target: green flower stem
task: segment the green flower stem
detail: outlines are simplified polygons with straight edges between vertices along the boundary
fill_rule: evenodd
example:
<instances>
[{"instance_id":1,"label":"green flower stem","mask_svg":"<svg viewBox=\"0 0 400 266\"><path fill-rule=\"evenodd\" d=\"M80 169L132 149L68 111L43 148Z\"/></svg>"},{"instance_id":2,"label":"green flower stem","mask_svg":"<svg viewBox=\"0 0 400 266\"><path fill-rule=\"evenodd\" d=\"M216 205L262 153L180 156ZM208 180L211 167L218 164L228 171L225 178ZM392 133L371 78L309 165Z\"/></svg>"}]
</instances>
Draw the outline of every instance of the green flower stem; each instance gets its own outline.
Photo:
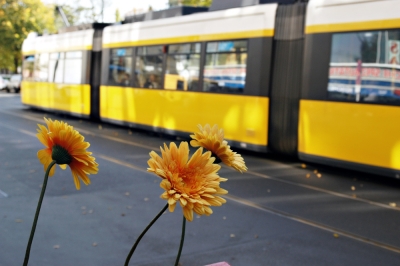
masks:
<instances>
[{"instance_id":1,"label":"green flower stem","mask_svg":"<svg viewBox=\"0 0 400 266\"><path fill-rule=\"evenodd\" d=\"M168 207L168 202L163 208L157 215L148 225L141 234L136 241L128 255L125 262L124 266L128 266L130 260L137 246L141 240L142 238L145 234L150 228L158 219L166 210Z\"/></svg>"},{"instance_id":2,"label":"green flower stem","mask_svg":"<svg viewBox=\"0 0 400 266\"><path fill-rule=\"evenodd\" d=\"M179 249L176 260L174 265L177 266L178 266L179 261L181 254L181 253L183 246L185 234L185 231L186 219L183 215L182 231L181 240L180 244Z\"/></svg>"},{"instance_id":3,"label":"green flower stem","mask_svg":"<svg viewBox=\"0 0 400 266\"><path fill-rule=\"evenodd\" d=\"M46 171L44 179L40 196L36 211L35 216L30 235L28 243L26 250L23 266L27 266L29 261L30 251L35 231L42 203L47 184L49 173L52 167L56 164L56 160L53 160L48 167Z\"/></svg>"}]
</instances>

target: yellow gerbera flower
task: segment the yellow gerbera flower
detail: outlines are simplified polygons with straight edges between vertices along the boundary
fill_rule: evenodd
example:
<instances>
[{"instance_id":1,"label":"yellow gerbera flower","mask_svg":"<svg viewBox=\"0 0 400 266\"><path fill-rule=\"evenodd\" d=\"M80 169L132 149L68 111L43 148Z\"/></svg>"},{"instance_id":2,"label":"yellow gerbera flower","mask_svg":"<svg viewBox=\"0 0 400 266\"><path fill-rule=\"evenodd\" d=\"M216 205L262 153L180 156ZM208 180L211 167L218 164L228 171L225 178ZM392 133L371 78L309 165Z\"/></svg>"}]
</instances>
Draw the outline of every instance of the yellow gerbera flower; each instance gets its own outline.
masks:
<instances>
[{"instance_id":1,"label":"yellow gerbera flower","mask_svg":"<svg viewBox=\"0 0 400 266\"><path fill-rule=\"evenodd\" d=\"M86 185L90 184L89 174L96 174L98 171L98 165L95 161L94 157L90 156L92 153L85 150L91 145L87 142L84 142L84 137L77 131L73 129L73 127L64 122L44 118L48 128L42 125L38 124L39 129L37 129L38 133L36 135L40 141L46 148L38 151L37 155L40 161L44 166L45 171L53 160L63 169L66 169L67 164L70 166L76 189L80 190L80 184L79 177ZM50 171L49 176L53 175L55 171L55 166Z\"/></svg>"},{"instance_id":2,"label":"yellow gerbera flower","mask_svg":"<svg viewBox=\"0 0 400 266\"><path fill-rule=\"evenodd\" d=\"M222 161L222 162L240 172L246 171L247 169L244 160L241 155L236 153L231 150L226 140L224 140L224 134L223 129L219 129L217 125L215 125L211 128L209 124L207 124L203 127L198 124L199 131L190 136L193 140L190 141L191 146L196 147L202 147L210 151Z\"/></svg>"},{"instance_id":3,"label":"yellow gerbera flower","mask_svg":"<svg viewBox=\"0 0 400 266\"><path fill-rule=\"evenodd\" d=\"M189 221L193 221L193 211L199 215L208 215L212 214L211 206L220 206L227 201L217 195L228 194L227 190L220 188L220 182L228 180L220 177L217 172L220 168L218 164L213 164L215 158L211 157L211 152L202 153L203 149L199 148L188 161L189 157L189 147L187 142L181 142L178 149L175 143L171 143L169 148L165 143L164 148L160 147L162 156L161 158L155 151L150 152L151 159L148 160L148 171L156 174L162 178L160 185L165 191L160 197L168 201L170 213L174 211L177 201L181 205L185 218Z\"/></svg>"}]
</instances>

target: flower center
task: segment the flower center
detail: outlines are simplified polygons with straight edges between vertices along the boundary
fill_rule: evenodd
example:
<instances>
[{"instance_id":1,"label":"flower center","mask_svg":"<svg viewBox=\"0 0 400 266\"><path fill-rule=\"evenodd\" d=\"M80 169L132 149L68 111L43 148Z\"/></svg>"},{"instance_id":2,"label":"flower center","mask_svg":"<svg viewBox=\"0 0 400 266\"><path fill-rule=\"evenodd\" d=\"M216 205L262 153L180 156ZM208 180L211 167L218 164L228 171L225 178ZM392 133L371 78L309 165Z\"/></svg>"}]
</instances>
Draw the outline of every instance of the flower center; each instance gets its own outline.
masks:
<instances>
[{"instance_id":1,"label":"flower center","mask_svg":"<svg viewBox=\"0 0 400 266\"><path fill-rule=\"evenodd\" d=\"M57 164L70 164L72 161L72 157L68 152L67 150L62 147L58 145L54 145L52 149L52 159L56 161Z\"/></svg>"}]
</instances>

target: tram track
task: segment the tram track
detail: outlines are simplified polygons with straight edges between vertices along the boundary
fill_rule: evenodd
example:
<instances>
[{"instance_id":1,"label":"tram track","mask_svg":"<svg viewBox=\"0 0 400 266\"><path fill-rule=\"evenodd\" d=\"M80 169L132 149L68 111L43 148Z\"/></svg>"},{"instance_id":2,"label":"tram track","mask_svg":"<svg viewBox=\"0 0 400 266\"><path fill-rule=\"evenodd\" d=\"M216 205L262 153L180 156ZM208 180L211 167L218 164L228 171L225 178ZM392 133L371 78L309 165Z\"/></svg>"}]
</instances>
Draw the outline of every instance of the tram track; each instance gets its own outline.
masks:
<instances>
[{"instance_id":1,"label":"tram track","mask_svg":"<svg viewBox=\"0 0 400 266\"><path fill-rule=\"evenodd\" d=\"M317 222L283 211L273 208L262 205L250 200L246 199L233 195L230 193L222 197L245 206L257 209L261 211L271 213L275 215L317 228L335 234L355 240L371 245L385 249L393 252L400 253L400 247L398 247L381 242L346 231L339 228L327 225ZM148 173L146 169L142 167L123 161L100 154L96 156L110 162L139 171ZM328 193L334 195L334 194Z\"/></svg>"},{"instance_id":2,"label":"tram track","mask_svg":"<svg viewBox=\"0 0 400 266\"><path fill-rule=\"evenodd\" d=\"M307 189L328 194L334 196L365 203L387 209L393 210L400 211L400 207L390 205L350 195L314 186L298 182L295 182L279 178L256 172L256 171L249 170L245 173L247 174L265 179L267 179L286 184ZM128 140L125 140L117 137L100 134L92 133L94 132L78 127L74 126L75 129L84 134L120 143L127 145L148 149L149 151L154 150L159 150L159 147L155 146L147 145ZM0 113L3 113L34 121L43 124L43 119L23 114L17 114L6 111L0 111ZM31 132L21 130L17 130L22 133L34 136L36 135ZM104 157L111 161L111 157L103 155ZM284 168L294 168L291 166L284 166ZM114 163L121 164L121 162L114 161ZM14 128L2 125L11 129Z\"/></svg>"},{"instance_id":3,"label":"tram track","mask_svg":"<svg viewBox=\"0 0 400 266\"><path fill-rule=\"evenodd\" d=\"M318 222L287 212L266 206L245 198L230 193L224 197L238 204L239 204L265 212L269 213L304 224L335 234L361 242L388 250L393 252L400 253L400 248L389 244L356 234L350 232L339 228ZM343 198L347 200L355 201L376 206L380 208L400 211L399 207L386 205L382 203L361 198L355 198L349 195L297 182L295 182L274 177L254 171L246 171L246 174L260 178L271 180L285 184L326 194L331 196ZM129 140L125 140L117 137L94 133L92 131L79 127L74 127L74 128L84 134L110 141L117 142L126 145L143 148L149 150L157 150L160 148ZM147 169L141 166L102 154L96 154L97 157L108 162L139 171L147 173ZM42 119L32 116L24 114L17 114L6 111L0 111L2 113L33 121L40 123L44 123ZM35 138L35 133L3 124L0 127L8 128L30 136Z\"/></svg>"}]
</instances>

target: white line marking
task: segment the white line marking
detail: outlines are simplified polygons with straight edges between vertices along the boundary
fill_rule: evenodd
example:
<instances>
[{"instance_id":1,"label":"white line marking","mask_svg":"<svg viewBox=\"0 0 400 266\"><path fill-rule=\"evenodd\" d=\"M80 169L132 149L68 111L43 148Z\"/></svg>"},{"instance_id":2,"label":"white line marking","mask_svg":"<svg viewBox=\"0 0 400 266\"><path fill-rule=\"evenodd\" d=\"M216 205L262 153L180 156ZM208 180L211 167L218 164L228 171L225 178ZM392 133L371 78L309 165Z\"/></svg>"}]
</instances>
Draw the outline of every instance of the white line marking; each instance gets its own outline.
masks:
<instances>
[{"instance_id":1,"label":"white line marking","mask_svg":"<svg viewBox=\"0 0 400 266\"><path fill-rule=\"evenodd\" d=\"M395 207L385 204L361 198L355 197L341 193L332 191L325 189L316 187L309 185L294 182L273 177L263 174L252 171L248 171L245 173L255 176L276 181L287 184L312 190L320 192L329 194L335 196L366 203L384 208L393 210L400 211L400 207ZM151 150L159 150L159 147L154 147L137 143L130 141L122 140L115 137L99 135L93 133L93 132L78 128L74 127L77 130L87 135L98 137L117 142L122 143L129 145L143 148ZM30 120L36 121L44 125L44 120L33 117L26 115L17 114L5 111L0 111L0 113L5 113L10 115L19 117ZM1 126L16 130L23 133L35 136L35 134L27 131L15 129L11 127L0 124Z\"/></svg>"},{"instance_id":2,"label":"white line marking","mask_svg":"<svg viewBox=\"0 0 400 266\"><path fill-rule=\"evenodd\" d=\"M0 191L0 199L2 197L7 198L8 196L8 194L7 194L1 190Z\"/></svg>"}]
</instances>

